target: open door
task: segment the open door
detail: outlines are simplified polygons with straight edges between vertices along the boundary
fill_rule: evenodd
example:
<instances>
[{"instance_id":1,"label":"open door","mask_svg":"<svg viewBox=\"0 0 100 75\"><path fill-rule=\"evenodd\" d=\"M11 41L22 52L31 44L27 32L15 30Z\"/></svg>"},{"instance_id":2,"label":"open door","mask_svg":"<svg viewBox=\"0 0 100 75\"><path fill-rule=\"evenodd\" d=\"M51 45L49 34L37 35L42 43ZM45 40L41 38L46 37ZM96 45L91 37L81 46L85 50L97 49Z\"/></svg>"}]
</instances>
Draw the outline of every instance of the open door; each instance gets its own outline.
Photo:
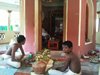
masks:
<instances>
[{"instance_id":1,"label":"open door","mask_svg":"<svg viewBox=\"0 0 100 75\"><path fill-rule=\"evenodd\" d=\"M38 16L42 16L39 18L41 18L39 22L41 22L38 24L42 24L40 26L42 27L39 27L41 31L41 33L40 31L41 35L40 33L41 37L40 41L41 39L41 45L42 43L41 47L42 49L47 48L51 49L52 50L60 50L62 49L61 45L65 37L64 35L63 37L64 32L66 29L67 28L63 25L66 25L66 21L65 23L66 18L64 17L65 15L65 9L66 3L63 3L67 1L66 0L38 0L40 1L39 4L40 2L39 6L40 4L39 13L40 15Z\"/></svg>"}]
</instances>

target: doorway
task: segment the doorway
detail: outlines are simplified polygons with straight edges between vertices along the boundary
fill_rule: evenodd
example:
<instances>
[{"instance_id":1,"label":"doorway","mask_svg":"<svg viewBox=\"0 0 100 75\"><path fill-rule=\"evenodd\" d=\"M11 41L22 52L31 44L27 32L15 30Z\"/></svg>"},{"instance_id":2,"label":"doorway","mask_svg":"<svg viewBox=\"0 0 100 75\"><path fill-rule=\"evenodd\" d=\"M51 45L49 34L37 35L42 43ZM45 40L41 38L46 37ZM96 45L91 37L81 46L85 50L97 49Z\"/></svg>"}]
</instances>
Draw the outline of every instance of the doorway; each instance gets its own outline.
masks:
<instances>
[{"instance_id":1,"label":"doorway","mask_svg":"<svg viewBox=\"0 0 100 75\"><path fill-rule=\"evenodd\" d=\"M42 40L41 38L41 42L42 46L41 44L42 49L46 48L53 49L53 45L54 46L58 48L54 48L54 50L59 50L63 49L61 47L62 42L64 41L66 36L64 36L65 31L64 33L65 30L66 32L66 18L64 17L65 15L66 9L65 5L66 7L66 2L68 1L64 0L38 0L40 1L39 4L40 2L39 6L40 4L39 9L39 13L40 15L38 16L42 16L39 18L41 18L39 22L41 23L38 23L42 25L40 25L41 27L40 26L41 33L40 31L41 35L40 33ZM51 44L50 41L54 41L55 42Z\"/></svg>"}]
</instances>

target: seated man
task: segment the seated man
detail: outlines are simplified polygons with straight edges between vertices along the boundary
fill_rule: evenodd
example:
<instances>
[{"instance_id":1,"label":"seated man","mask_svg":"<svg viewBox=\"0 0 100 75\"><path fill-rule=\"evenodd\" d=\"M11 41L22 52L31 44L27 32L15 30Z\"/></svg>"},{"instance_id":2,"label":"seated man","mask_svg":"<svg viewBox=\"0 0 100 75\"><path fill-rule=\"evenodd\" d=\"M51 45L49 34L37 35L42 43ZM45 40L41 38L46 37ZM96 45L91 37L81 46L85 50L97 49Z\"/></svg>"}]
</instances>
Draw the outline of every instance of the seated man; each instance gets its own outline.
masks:
<instances>
[{"instance_id":1,"label":"seated man","mask_svg":"<svg viewBox=\"0 0 100 75\"><path fill-rule=\"evenodd\" d=\"M65 53L64 57L65 55L65 60L63 65L61 66L63 67L55 66L55 65L51 68L53 69L48 70L49 75L81 75L81 70L80 61L77 55L76 55L72 52L73 46L73 45L71 41L66 41L64 42L63 42L62 46L64 54Z\"/></svg>"},{"instance_id":2,"label":"seated man","mask_svg":"<svg viewBox=\"0 0 100 75\"><path fill-rule=\"evenodd\" d=\"M24 56L25 55L22 45L24 45L24 44L26 40L26 39L23 35L19 35L16 39L16 40L17 41L12 44L10 44L10 47L6 53L1 56L3 56L7 58L7 64L12 66L16 68L20 68L21 67L21 63ZM21 53L20 55L16 52L18 52L19 49Z\"/></svg>"},{"instance_id":3,"label":"seated man","mask_svg":"<svg viewBox=\"0 0 100 75\"><path fill-rule=\"evenodd\" d=\"M43 48L47 48L47 44L50 37L50 35L48 34L44 28L42 28L42 46Z\"/></svg>"}]
</instances>

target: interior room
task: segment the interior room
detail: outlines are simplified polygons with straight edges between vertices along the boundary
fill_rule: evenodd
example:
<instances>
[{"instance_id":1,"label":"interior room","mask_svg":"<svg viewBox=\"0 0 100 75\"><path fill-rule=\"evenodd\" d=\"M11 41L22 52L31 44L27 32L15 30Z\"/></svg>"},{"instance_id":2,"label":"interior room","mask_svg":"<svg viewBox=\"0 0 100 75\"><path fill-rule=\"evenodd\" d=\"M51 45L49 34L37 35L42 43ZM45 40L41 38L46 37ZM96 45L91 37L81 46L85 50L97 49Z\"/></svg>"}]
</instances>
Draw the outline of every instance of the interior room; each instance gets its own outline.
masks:
<instances>
[{"instance_id":1,"label":"interior room","mask_svg":"<svg viewBox=\"0 0 100 75\"><path fill-rule=\"evenodd\" d=\"M45 1L47 0L42 0L42 27L45 31L44 32L45 32L49 35L45 36L43 36L43 30L42 31L42 44L43 48L48 48L48 47L55 50L61 50L61 44L63 40L63 17L64 11L63 13L64 9L63 11L64 7L64 0L60 1L62 0L54 0L53 2ZM57 47L56 46L57 43L59 46L59 48ZM52 48L54 47L50 47L54 45L56 47ZM51 44L51 41L54 42L56 42Z\"/></svg>"}]
</instances>

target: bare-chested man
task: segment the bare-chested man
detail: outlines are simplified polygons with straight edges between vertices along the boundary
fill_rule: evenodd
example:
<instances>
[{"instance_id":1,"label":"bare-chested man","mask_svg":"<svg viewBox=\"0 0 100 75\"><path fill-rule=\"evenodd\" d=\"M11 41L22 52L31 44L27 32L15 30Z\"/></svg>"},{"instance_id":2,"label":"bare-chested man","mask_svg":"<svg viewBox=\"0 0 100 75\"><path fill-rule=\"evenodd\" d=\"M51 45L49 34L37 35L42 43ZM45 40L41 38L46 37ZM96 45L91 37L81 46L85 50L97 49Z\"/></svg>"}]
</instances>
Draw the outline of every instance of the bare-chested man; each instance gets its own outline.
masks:
<instances>
[{"instance_id":1,"label":"bare-chested man","mask_svg":"<svg viewBox=\"0 0 100 75\"><path fill-rule=\"evenodd\" d=\"M65 54L65 61L62 67L57 66L59 67L55 67L55 65L52 67L53 68L48 71L49 75L81 75L81 70L80 61L77 55L76 55L72 52L73 46L72 42L70 41L65 41L65 43L64 41L62 45L63 51Z\"/></svg>"},{"instance_id":2,"label":"bare-chested man","mask_svg":"<svg viewBox=\"0 0 100 75\"><path fill-rule=\"evenodd\" d=\"M9 49L6 53L6 56L7 54L9 58L7 64L8 64L14 67L19 68L21 67L21 62L25 54L23 49L22 45L24 45L24 44L26 40L26 39L23 35L19 35L16 39L17 42L12 44ZM16 55L16 53L19 49L21 51L21 55L19 56Z\"/></svg>"}]
</instances>

